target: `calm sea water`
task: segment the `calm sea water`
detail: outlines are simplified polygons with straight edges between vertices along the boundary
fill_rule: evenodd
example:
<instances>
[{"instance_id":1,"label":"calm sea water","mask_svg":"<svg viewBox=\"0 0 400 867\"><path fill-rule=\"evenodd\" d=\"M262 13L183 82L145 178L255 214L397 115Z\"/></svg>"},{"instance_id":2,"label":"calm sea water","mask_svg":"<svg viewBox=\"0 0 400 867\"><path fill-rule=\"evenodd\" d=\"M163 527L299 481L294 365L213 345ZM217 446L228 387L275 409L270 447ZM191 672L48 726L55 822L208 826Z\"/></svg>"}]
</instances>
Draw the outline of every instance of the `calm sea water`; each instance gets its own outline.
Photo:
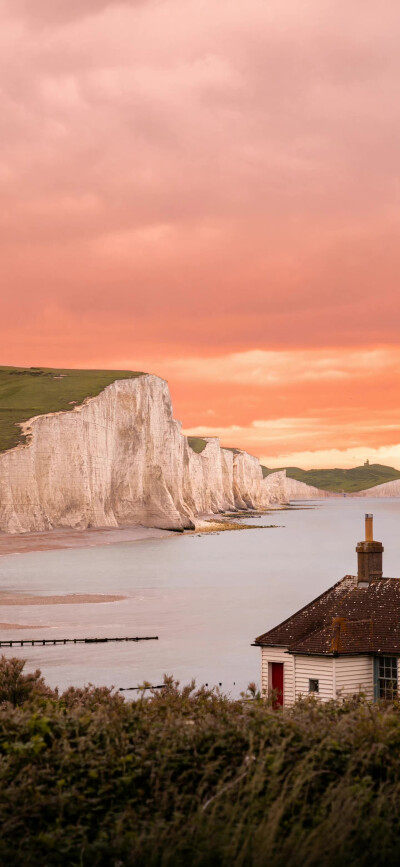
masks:
<instances>
[{"instance_id":1,"label":"calm sea water","mask_svg":"<svg viewBox=\"0 0 400 867\"><path fill-rule=\"evenodd\" d=\"M364 512L374 512L375 537L384 543L384 575L400 577L400 499L340 499L304 503L304 508L279 512L251 521L255 524L273 523L283 525L276 529L245 530L205 536L172 536L168 538L82 549L73 549L4 556L0 558L0 589L45 594L86 592L120 594L128 597L122 602L99 604L11 607L0 608L0 621L43 626L32 631L32 637L66 637L158 635L158 642L14 649L4 653L26 657L29 669L40 667L50 685L64 687L89 683L122 687L135 686L146 680L154 684L161 684L164 671L175 676L183 685L195 677L197 683L222 684L222 690L235 696L251 681L259 682L260 650L250 646L255 637L281 621L346 574L356 572L355 544L364 537ZM2 631L1 638L29 638L29 631Z\"/></svg>"}]
</instances>

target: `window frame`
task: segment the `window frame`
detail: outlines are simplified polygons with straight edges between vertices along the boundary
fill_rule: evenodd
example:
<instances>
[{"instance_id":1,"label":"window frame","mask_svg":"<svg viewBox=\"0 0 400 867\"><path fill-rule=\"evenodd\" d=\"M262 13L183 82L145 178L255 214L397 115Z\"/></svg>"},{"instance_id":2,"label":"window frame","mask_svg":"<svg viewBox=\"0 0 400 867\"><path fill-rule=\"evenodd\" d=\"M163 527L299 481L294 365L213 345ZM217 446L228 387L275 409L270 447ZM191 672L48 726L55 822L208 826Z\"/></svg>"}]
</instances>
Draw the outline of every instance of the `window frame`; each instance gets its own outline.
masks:
<instances>
[{"instance_id":1,"label":"window frame","mask_svg":"<svg viewBox=\"0 0 400 867\"><path fill-rule=\"evenodd\" d=\"M376 656L374 662L375 676L374 678L375 682L374 686L375 700L388 701L393 701L398 699L399 693L399 675L398 656Z\"/></svg>"},{"instance_id":2,"label":"window frame","mask_svg":"<svg viewBox=\"0 0 400 867\"><path fill-rule=\"evenodd\" d=\"M308 693L311 695L319 695L319 678L309 678L309 686ZM315 684L316 686L315 688L311 688L311 684Z\"/></svg>"}]
</instances>

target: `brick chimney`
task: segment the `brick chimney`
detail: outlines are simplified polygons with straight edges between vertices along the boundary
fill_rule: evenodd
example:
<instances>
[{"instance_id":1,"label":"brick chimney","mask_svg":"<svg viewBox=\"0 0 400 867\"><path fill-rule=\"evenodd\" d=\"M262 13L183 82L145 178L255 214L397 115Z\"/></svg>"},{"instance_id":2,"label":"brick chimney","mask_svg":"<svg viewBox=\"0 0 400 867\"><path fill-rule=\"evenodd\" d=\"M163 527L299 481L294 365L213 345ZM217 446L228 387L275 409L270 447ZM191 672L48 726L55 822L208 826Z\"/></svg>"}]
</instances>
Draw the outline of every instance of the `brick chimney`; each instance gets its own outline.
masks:
<instances>
[{"instance_id":1,"label":"brick chimney","mask_svg":"<svg viewBox=\"0 0 400 867\"><path fill-rule=\"evenodd\" d=\"M379 579L383 576L382 565L382 555L384 549L382 543L373 540L373 514L365 514L365 541L358 543L356 549L358 560L358 582L362 584L369 584L371 580Z\"/></svg>"}]
</instances>

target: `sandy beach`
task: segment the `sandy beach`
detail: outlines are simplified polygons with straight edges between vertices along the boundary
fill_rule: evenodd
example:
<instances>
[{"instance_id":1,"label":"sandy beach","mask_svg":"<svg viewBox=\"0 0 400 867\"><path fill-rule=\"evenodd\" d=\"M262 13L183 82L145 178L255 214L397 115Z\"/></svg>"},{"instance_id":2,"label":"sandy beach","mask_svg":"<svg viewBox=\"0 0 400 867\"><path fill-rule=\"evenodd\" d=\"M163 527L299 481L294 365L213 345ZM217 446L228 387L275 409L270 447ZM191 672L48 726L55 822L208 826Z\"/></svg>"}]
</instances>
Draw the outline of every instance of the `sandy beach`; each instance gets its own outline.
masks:
<instances>
[{"instance_id":1,"label":"sandy beach","mask_svg":"<svg viewBox=\"0 0 400 867\"><path fill-rule=\"evenodd\" d=\"M0 555L18 554L39 551L73 548L83 548L135 542L152 539L165 538L178 535L173 531L141 526L119 528L92 528L84 530L65 528L61 528L40 532L17 534L10 534L0 533ZM228 513L217 517L210 515L199 516L199 523L196 529L185 531L185 535L190 534L213 533L228 530L238 530L254 528L256 527L233 520L233 514ZM250 511L236 514L234 518L240 520L246 517L261 517L262 512L256 511Z\"/></svg>"},{"instance_id":2,"label":"sandy beach","mask_svg":"<svg viewBox=\"0 0 400 867\"><path fill-rule=\"evenodd\" d=\"M13 534L0 533L0 555L19 554L37 551L71 548L81 548L114 544L128 542L135 542L150 539L167 537L175 534L171 531L139 526L122 528L92 528L84 530L66 528L33 533Z\"/></svg>"},{"instance_id":3,"label":"sandy beach","mask_svg":"<svg viewBox=\"0 0 400 867\"><path fill-rule=\"evenodd\" d=\"M24 593L12 593L6 592L0 592L0 607L5 606L21 606L44 605L76 604L99 603L107 603L121 601L127 597L120 595L96 594L73 594L51 595L31 595Z\"/></svg>"},{"instance_id":4,"label":"sandy beach","mask_svg":"<svg viewBox=\"0 0 400 867\"><path fill-rule=\"evenodd\" d=\"M68 528L60 528L39 532L15 534L8 534L0 532L0 555L21 554L30 552L74 548L83 548L135 542L152 539L165 538L178 535L175 531L154 528L138 525L129 527L111 528L91 528L83 530ZM260 526L245 524L242 519L265 516L282 509L269 508L268 510L250 510L234 513L228 512L217 515L207 514L198 516L198 524L195 529L185 531L183 535L192 534L212 533L231 530L256 529ZM270 527L275 525L266 525Z\"/></svg>"},{"instance_id":5,"label":"sandy beach","mask_svg":"<svg viewBox=\"0 0 400 867\"><path fill-rule=\"evenodd\" d=\"M8 630L12 629L19 630L30 630L37 629L50 628L48 625L44 624L37 625L21 624L14 623L0 622L0 630Z\"/></svg>"},{"instance_id":6,"label":"sandy beach","mask_svg":"<svg viewBox=\"0 0 400 867\"><path fill-rule=\"evenodd\" d=\"M124 600L126 597L121 595L99 594L91 594L87 593L77 594L43 595L31 595L24 593L11 593L6 591L0 593L0 608L7 606L45 606L95 603L110 603ZM44 624L37 625L10 623L8 622L0 622L0 631L14 629L37 629L50 628Z\"/></svg>"}]
</instances>

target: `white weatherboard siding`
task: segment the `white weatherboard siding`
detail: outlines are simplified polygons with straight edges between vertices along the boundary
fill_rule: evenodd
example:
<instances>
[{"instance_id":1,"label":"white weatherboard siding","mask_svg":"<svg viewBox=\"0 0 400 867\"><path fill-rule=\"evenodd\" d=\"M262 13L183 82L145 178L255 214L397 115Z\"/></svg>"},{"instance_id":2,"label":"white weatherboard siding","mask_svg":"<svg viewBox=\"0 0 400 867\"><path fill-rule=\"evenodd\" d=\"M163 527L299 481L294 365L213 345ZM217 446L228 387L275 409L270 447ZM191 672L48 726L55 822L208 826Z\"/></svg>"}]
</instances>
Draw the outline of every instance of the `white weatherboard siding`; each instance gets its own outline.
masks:
<instances>
[{"instance_id":1,"label":"white weatherboard siding","mask_svg":"<svg viewBox=\"0 0 400 867\"><path fill-rule=\"evenodd\" d=\"M374 698L374 662L373 657L367 656L358 656L354 657L339 657L335 660L336 664L336 691L337 697L344 697L353 695L361 692L365 693L367 699L372 701Z\"/></svg>"},{"instance_id":2,"label":"white weatherboard siding","mask_svg":"<svg viewBox=\"0 0 400 867\"><path fill-rule=\"evenodd\" d=\"M269 663L277 662L284 664L284 679L283 702L285 706L293 703L295 699L294 684L294 660L293 656L287 653L287 647L262 647L261 678L262 693L267 696L272 685L269 682Z\"/></svg>"},{"instance_id":3,"label":"white weatherboard siding","mask_svg":"<svg viewBox=\"0 0 400 867\"><path fill-rule=\"evenodd\" d=\"M318 698L323 701L348 697L363 692L369 701L374 701L374 661L372 656L363 656L327 658L320 656L305 656L288 654L287 647L262 647L261 682L262 693L267 696L271 688L269 664L276 662L284 664L284 706L292 705L300 696L304 697L309 695L309 679L317 679L319 683L319 692L312 694L314 698Z\"/></svg>"},{"instance_id":4,"label":"white weatherboard siding","mask_svg":"<svg viewBox=\"0 0 400 867\"><path fill-rule=\"evenodd\" d=\"M319 682L319 690L318 695L314 693L313 696L318 697L323 701L327 701L333 699L334 695L334 664L335 660L331 658L326 658L318 656L306 656L296 655L295 660L295 694L296 700L300 695L303 697L309 695L309 679L317 679Z\"/></svg>"}]
</instances>

